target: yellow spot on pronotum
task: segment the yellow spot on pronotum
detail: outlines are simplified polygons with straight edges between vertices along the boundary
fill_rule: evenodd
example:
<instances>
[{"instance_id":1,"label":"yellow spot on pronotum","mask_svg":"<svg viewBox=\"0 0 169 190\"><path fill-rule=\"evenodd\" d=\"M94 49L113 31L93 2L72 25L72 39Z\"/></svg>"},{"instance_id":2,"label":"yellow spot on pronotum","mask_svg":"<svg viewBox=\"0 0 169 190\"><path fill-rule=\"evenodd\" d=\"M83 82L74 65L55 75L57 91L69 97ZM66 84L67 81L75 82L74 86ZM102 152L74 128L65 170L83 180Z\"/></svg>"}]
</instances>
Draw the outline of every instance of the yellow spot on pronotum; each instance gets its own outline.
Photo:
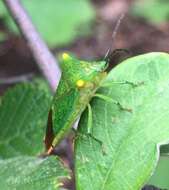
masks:
<instances>
[{"instance_id":1,"label":"yellow spot on pronotum","mask_svg":"<svg viewBox=\"0 0 169 190\"><path fill-rule=\"evenodd\" d=\"M62 56L63 60L65 60L65 61L70 59L70 58L69 54L65 53L63 53Z\"/></svg>"},{"instance_id":2,"label":"yellow spot on pronotum","mask_svg":"<svg viewBox=\"0 0 169 190\"><path fill-rule=\"evenodd\" d=\"M80 81L79 79L76 83L76 86L79 88L83 88L85 84L85 81L80 79Z\"/></svg>"}]
</instances>

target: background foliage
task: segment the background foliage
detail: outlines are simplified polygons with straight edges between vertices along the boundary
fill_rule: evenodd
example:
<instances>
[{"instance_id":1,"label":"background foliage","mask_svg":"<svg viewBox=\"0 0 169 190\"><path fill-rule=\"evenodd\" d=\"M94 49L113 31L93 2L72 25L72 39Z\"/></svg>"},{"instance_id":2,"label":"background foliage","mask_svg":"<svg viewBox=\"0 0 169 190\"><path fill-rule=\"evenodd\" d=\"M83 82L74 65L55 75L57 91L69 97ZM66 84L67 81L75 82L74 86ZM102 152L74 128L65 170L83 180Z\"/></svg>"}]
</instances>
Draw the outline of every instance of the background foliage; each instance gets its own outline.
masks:
<instances>
[{"instance_id":1,"label":"background foliage","mask_svg":"<svg viewBox=\"0 0 169 190\"><path fill-rule=\"evenodd\" d=\"M61 45L68 43L70 43L73 39L79 35L82 35L88 32L90 22L94 17L94 11L91 5L88 0L60 0L62 1L50 0L47 1L43 0L23 0L21 1L30 15L34 23L44 39L45 39L50 46ZM0 13L1 17L4 17L7 25L13 32L17 32L17 29L12 20L10 16L6 10L2 2L0 2Z\"/></svg>"},{"instance_id":2,"label":"background foliage","mask_svg":"<svg viewBox=\"0 0 169 190\"><path fill-rule=\"evenodd\" d=\"M13 189L22 190L34 190L32 189L41 190L53 190L59 189L60 184L59 180L64 177L68 177L68 173L67 171L56 157L44 158L37 157L44 152L43 140L49 107L51 100L51 95L47 88L44 89L44 84L37 86L37 82L30 84L20 84L13 88L7 91L1 100L0 111L0 158L1 156L0 164L0 182L2 190L9 190Z\"/></svg>"}]
</instances>

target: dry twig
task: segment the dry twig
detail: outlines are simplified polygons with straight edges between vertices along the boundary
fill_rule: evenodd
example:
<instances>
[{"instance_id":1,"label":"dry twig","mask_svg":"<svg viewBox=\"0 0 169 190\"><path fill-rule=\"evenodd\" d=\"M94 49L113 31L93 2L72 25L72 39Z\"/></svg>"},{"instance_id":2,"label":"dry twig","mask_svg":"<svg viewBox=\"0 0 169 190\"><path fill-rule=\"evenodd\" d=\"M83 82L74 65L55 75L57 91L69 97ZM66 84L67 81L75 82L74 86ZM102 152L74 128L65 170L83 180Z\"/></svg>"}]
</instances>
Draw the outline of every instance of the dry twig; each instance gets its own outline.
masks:
<instances>
[{"instance_id":1,"label":"dry twig","mask_svg":"<svg viewBox=\"0 0 169 190\"><path fill-rule=\"evenodd\" d=\"M34 74L32 73L27 73L29 74L18 75L20 76L15 76L7 78L0 78L0 84L6 85L7 83L8 85L11 84L22 82L28 81L33 78Z\"/></svg>"}]
</instances>

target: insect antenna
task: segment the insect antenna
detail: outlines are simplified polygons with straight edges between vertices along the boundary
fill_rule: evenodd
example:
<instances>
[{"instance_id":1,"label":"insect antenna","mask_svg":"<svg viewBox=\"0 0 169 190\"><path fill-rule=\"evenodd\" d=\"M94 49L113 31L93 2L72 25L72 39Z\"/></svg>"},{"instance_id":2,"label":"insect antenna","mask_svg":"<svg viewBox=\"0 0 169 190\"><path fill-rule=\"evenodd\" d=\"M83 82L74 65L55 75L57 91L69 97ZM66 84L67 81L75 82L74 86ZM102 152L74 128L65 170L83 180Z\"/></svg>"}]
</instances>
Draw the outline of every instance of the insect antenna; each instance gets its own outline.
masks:
<instances>
[{"instance_id":1,"label":"insect antenna","mask_svg":"<svg viewBox=\"0 0 169 190\"><path fill-rule=\"evenodd\" d=\"M115 39L116 36L121 23L124 18L125 14L123 13L122 13L117 21L114 29L112 34L112 38L111 36L112 40L111 45L106 52L105 57L104 55L104 59L108 64L109 60L109 57L112 51Z\"/></svg>"}]
</instances>

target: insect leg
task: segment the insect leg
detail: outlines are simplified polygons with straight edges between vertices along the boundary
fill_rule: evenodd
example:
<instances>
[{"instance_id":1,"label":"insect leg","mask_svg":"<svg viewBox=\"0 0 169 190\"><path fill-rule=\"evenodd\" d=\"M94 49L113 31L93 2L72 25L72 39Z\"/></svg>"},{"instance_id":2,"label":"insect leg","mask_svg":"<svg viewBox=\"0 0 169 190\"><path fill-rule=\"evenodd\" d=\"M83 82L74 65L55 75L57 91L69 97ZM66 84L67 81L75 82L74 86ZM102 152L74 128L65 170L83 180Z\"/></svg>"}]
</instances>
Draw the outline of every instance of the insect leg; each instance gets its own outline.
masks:
<instances>
[{"instance_id":1,"label":"insect leg","mask_svg":"<svg viewBox=\"0 0 169 190\"><path fill-rule=\"evenodd\" d=\"M121 84L126 85L124 84L129 85L130 85L134 88L144 84L144 82L143 81L137 82L126 81L128 80L124 81L110 81L106 83L101 84L101 87L107 87L111 86L115 84Z\"/></svg>"},{"instance_id":2,"label":"insect leg","mask_svg":"<svg viewBox=\"0 0 169 190\"><path fill-rule=\"evenodd\" d=\"M90 134L91 134L92 124L92 109L90 104L87 105L88 109L88 116L87 129L87 133Z\"/></svg>"},{"instance_id":3,"label":"insect leg","mask_svg":"<svg viewBox=\"0 0 169 190\"><path fill-rule=\"evenodd\" d=\"M85 137L89 137L96 141L97 142L101 145L102 148L103 146L103 142L92 135L93 134L88 132L86 133L79 132L79 131L74 129L73 127L72 129L76 136L74 138L75 141L78 137L84 138Z\"/></svg>"},{"instance_id":4,"label":"insect leg","mask_svg":"<svg viewBox=\"0 0 169 190\"><path fill-rule=\"evenodd\" d=\"M87 130L87 135L93 139L100 144L100 145L102 149L102 153L105 154L106 154L104 146L102 141L96 138L92 133L92 124L93 122L92 117L93 119L92 114L92 109L90 104L87 105L88 109L88 115Z\"/></svg>"},{"instance_id":5,"label":"insect leg","mask_svg":"<svg viewBox=\"0 0 169 190\"><path fill-rule=\"evenodd\" d=\"M92 117L92 109L90 105L90 104L87 105L88 109L88 113L87 128L87 133L76 131L78 130L73 129L73 130L77 136L75 136L75 139L79 137L79 136L83 138L85 137L89 137L98 143L101 147L102 152L105 156L106 152L105 149L103 145L103 142L97 138L92 134L92 126L93 122Z\"/></svg>"},{"instance_id":6,"label":"insect leg","mask_svg":"<svg viewBox=\"0 0 169 190\"><path fill-rule=\"evenodd\" d=\"M97 93L93 96L96 97L97 97L103 100L117 105L121 110L125 111L132 112L132 109L123 107L119 102L115 100L110 97L100 94Z\"/></svg>"},{"instance_id":7,"label":"insect leg","mask_svg":"<svg viewBox=\"0 0 169 190\"><path fill-rule=\"evenodd\" d=\"M88 114L87 129L87 135L94 139L95 140L100 144L102 145L103 144L102 141L98 140L97 138L92 135L92 122L93 124L92 115L92 109L90 104L87 105L88 109Z\"/></svg>"}]
</instances>

